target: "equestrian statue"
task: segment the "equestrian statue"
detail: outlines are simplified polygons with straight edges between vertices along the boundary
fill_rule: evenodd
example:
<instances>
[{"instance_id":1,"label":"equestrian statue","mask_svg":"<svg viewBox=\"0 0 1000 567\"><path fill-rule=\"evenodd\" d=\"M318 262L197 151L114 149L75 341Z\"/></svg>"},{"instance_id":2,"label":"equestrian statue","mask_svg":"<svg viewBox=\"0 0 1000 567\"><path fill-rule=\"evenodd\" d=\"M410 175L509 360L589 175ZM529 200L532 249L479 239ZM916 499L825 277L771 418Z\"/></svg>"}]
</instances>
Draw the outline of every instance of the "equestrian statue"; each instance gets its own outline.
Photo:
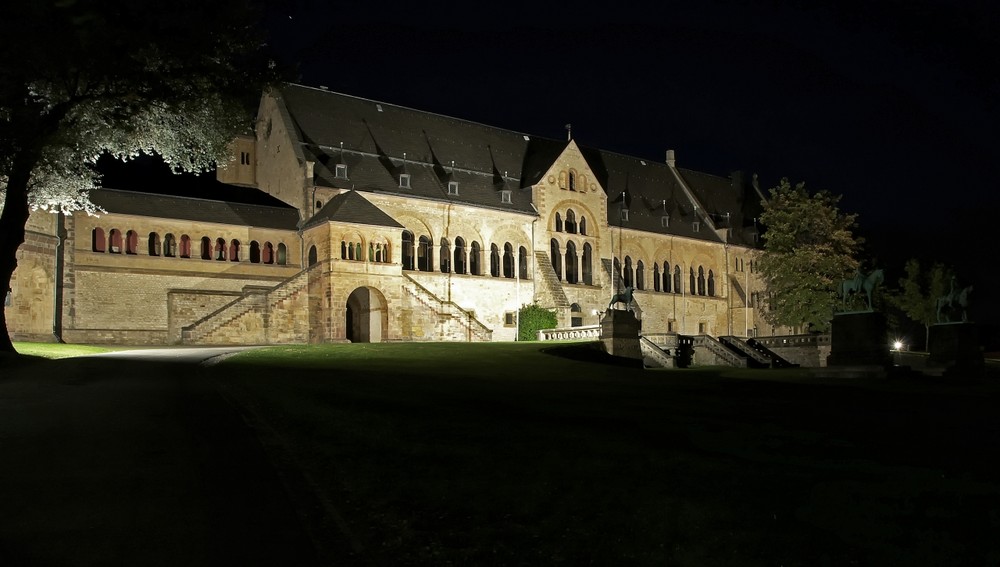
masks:
<instances>
[{"instance_id":1,"label":"equestrian statue","mask_svg":"<svg viewBox=\"0 0 1000 567\"><path fill-rule=\"evenodd\" d=\"M614 294L611 299L608 306L608 310L611 310L613 305L620 302L625 304L627 310L631 310L630 305L633 300L634 287L630 286L625 288L622 292Z\"/></svg>"},{"instance_id":2,"label":"equestrian statue","mask_svg":"<svg viewBox=\"0 0 1000 567\"><path fill-rule=\"evenodd\" d=\"M867 300L867 307L869 311L873 311L872 302L872 296L873 292L877 286L884 282L884 271L881 269L876 269L866 275L858 270L853 278L843 280L838 288L842 299L842 306L846 309L848 298L851 294L856 293L864 292Z\"/></svg>"},{"instance_id":3,"label":"equestrian statue","mask_svg":"<svg viewBox=\"0 0 1000 567\"><path fill-rule=\"evenodd\" d=\"M951 315L955 310L960 310L961 320L965 323L968 319L967 314L967 310L969 303L969 297L974 287L970 285L960 290L955 290L955 278L951 277L950 288L948 293L938 298L936 302L936 311L938 323L944 323L951 322Z\"/></svg>"}]
</instances>

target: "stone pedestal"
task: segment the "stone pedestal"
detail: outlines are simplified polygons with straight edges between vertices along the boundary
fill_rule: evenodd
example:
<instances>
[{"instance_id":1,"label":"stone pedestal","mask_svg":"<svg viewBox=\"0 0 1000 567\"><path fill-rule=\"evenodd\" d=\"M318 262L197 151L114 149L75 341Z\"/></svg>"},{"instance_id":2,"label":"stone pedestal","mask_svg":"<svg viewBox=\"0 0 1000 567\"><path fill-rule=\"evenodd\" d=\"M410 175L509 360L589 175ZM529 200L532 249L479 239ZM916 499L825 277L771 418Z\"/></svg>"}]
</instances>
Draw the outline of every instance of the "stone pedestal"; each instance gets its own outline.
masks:
<instances>
[{"instance_id":1,"label":"stone pedestal","mask_svg":"<svg viewBox=\"0 0 1000 567\"><path fill-rule=\"evenodd\" d=\"M601 321L601 341L607 353L613 356L642 360L639 338L639 321L631 311L619 310L607 310Z\"/></svg>"},{"instance_id":2,"label":"stone pedestal","mask_svg":"<svg viewBox=\"0 0 1000 567\"><path fill-rule=\"evenodd\" d=\"M873 312L854 312L835 315L832 323L831 336L831 353L826 361L829 367L855 367L886 368L892 365L888 342L887 324L884 314Z\"/></svg>"},{"instance_id":3,"label":"stone pedestal","mask_svg":"<svg viewBox=\"0 0 1000 567\"><path fill-rule=\"evenodd\" d=\"M931 325L929 329L929 336L927 370L933 372L939 372L946 375L954 375L977 376L982 374L984 370L984 358L979 345L978 329L974 323L966 322L957 322Z\"/></svg>"}]
</instances>

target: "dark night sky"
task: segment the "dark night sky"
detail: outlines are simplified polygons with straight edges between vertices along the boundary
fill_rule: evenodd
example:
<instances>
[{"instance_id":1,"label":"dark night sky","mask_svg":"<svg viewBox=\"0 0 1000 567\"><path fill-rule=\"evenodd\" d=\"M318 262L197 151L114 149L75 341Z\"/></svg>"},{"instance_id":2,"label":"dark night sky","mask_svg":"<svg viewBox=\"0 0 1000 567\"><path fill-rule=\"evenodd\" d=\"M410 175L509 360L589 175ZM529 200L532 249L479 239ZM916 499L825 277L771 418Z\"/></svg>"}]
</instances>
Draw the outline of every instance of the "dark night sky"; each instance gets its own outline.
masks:
<instances>
[{"instance_id":1,"label":"dark night sky","mask_svg":"<svg viewBox=\"0 0 1000 567\"><path fill-rule=\"evenodd\" d=\"M859 224L879 265L889 269L892 283L908 256L940 261L957 267L961 284L976 282L978 290L1000 286L991 253L997 204L1000 118L1000 11L992 2L850 1L619 3L586 8L582 2L412 2L401 4L368 1L270 0L267 21L271 46L281 63L296 67L297 82L542 136L562 139L568 122L578 143L661 161L666 149L675 149L681 166L723 175L737 169L759 173L764 189L773 186L781 176L842 195L841 209L859 214Z\"/></svg>"},{"instance_id":2,"label":"dark night sky","mask_svg":"<svg viewBox=\"0 0 1000 567\"><path fill-rule=\"evenodd\" d=\"M997 204L998 114L1000 40L995 34L1000 12L989 3L951 2L706 2L605 5L595 8L538 2L391 4L354 1L332 3L305 0L274 3L268 18L272 46L283 63L297 64L301 83L553 138L565 137L564 125L571 122L577 142L659 161L667 148L675 149L680 165L722 175L737 169L759 173L766 188L783 176L843 195L842 209L859 214L859 223L881 263L901 262L898 257L920 256L957 265L966 280L978 276L968 259L982 251L982 239L992 239L992 213Z\"/></svg>"}]
</instances>

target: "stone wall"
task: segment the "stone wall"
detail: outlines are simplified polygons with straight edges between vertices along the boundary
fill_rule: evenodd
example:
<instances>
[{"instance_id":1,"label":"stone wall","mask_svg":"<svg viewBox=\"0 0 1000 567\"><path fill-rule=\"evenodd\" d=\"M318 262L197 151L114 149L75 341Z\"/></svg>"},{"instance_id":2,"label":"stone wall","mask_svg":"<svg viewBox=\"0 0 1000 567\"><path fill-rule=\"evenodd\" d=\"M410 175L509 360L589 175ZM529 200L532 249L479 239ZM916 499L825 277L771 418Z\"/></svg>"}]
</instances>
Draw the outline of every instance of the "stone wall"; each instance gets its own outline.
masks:
<instances>
[{"instance_id":1,"label":"stone wall","mask_svg":"<svg viewBox=\"0 0 1000 567\"><path fill-rule=\"evenodd\" d=\"M36 222L26 231L25 241L17 251L17 266L10 284L10 306L4 308L10 337L14 340L55 341L54 324L56 301L54 281L56 276L56 248L59 241L54 235L41 232L35 229L53 230L53 226L45 227ZM1 290L0 296L6 296L6 290ZM48 215L54 219L55 215Z\"/></svg>"},{"instance_id":2,"label":"stone wall","mask_svg":"<svg viewBox=\"0 0 1000 567\"><path fill-rule=\"evenodd\" d=\"M830 335L786 335L788 336L756 337L757 342L792 363L805 367L825 367L831 351Z\"/></svg>"}]
</instances>

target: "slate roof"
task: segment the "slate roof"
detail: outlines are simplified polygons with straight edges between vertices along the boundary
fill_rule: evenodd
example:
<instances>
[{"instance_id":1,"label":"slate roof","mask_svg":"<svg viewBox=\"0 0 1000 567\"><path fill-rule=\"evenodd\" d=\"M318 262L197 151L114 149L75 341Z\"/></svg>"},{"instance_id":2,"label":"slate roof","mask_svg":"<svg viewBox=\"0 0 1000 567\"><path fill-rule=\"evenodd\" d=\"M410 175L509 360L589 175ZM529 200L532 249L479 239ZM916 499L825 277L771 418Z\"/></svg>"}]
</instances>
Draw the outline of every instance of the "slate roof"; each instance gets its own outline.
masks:
<instances>
[{"instance_id":1,"label":"slate roof","mask_svg":"<svg viewBox=\"0 0 1000 567\"><path fill-rule=\"evenodd\" d=\"M349 191L335 196L312 217L304 226L310 226L324 222L343 222L397 228L406 228L389 215L371 203L356 191Z\"/></svg>"},{"instance_id":2,"label":"slate roof","mask_svg":"<svg viewBox=\"0 0 1000 567\"><path fill-rule=\"evenodd\" d=\"M530 191L521 187L521 167L528 141L525 135L458 119L297 85L288 85L281 89L281 99L292 119L306 159L315 160L316 183L331 187L400 194L436 200L449 201L534 214ZM335 175L338 162L348 167L348 179L338 179ZM410 175L410 189L400 188L399 177L403 172ZM448 181L458 181L458 195L448 195ZM501 203L501 190L511 190L511 204Z\"/></svg>"},{"instance_id":3,"label":"slate roof","mask_svg":"<svg viewBox=\"0 0 1000 567\"><path fill-rule=\"evenodd\" d=\"M306 159L315 160L315 183L325 186L396 194L536 214L532 207L530 187L538 182L569 142L542 138L431 113L299 85L286 85L280 89L279 98L292 121ZM692 200L668 165L581 145L581 152L608 196L608 225L618 226L623 192L630 219L621 226L650 232L721 241L705 219L709 217L718 228L731 228L729 242L754 246L752 229L747 228L750 219L760 214L759 197L741 176L722 177L677 167L676 171L697 201ZM336 178L336 164L347 165L348 178ZM400 188L399 175L410 174L410 189ZM448 181L459 182L458 195L448 195ZM500 190L511 190L511 204L501 203ZM669 215L669 227L661 225L664 212ZM700 231L694 232L694 220L700 221Z\"/></svg>"},{"instance_id":4,"label":"slate roof","mask_svg":"<svg viewBox=\"0 0 1000 567\"><path fill-rule=\"evenodd\" d=\"M91 190L90 198L93 203L110 213L184 220L277 229L296 230L299 219L297 209L290 207L277 207L236 203L195 198L133 192L102 188Z\"/></svg>"}]
</instances>

